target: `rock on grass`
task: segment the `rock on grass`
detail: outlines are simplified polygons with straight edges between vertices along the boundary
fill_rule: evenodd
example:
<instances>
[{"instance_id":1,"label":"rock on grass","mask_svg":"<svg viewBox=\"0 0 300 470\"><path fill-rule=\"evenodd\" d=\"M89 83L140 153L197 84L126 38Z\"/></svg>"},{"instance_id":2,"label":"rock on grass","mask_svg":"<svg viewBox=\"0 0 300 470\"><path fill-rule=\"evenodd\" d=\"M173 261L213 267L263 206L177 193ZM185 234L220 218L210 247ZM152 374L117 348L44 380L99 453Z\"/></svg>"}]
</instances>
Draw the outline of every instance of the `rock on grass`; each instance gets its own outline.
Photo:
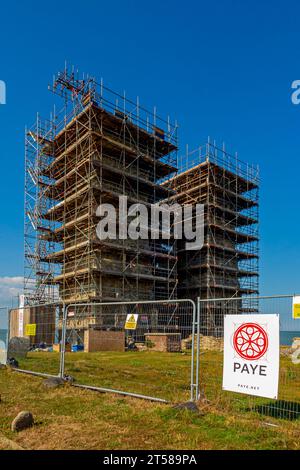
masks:
<instances>
[{"instance_id":1,"label":"rock on grass","mask_svg":"<svg viewBox=\"0 0 300 470\"><path fill-rule=\"evenodd\" d=\"M17 432L30 427L34 425L34 419L32 414L28 411L21 411L16 417L13 421L11 427L12 432Z\"/></svg>"},{"instance_id":2,"label":"rock on grass","mask_svg":"<svg viewBox=\"0 0 300 470\"><path fill-rule=\"evenodd\" d=\"M200 411L196 404L196 403L189 401L190 402L186 402L175 405L172 407L176 410L188 410L198 414L200 414Z\"/></svg>"},{"instance_id":3,"label":"rock on grass","mask_svg":"<svg viewBox=\"0 0 300 470\"><path fill-rule=\"evenodd\" d=\"M47 388L56 388L62 385L64 385L65 381L61 378L57 377L51 377L43 381L43 386Z\"/></svg>"}]
</instances>

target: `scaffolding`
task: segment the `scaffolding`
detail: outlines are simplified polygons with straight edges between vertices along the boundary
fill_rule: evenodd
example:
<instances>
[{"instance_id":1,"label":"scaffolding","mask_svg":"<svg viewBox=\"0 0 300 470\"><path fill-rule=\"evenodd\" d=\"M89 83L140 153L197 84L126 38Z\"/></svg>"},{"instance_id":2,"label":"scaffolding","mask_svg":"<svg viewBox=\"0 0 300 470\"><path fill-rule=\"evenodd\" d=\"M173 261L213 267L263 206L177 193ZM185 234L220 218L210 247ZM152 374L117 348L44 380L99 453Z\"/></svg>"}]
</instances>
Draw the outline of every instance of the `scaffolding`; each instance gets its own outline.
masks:
<instances>
[{"instance_id":1,"label":"scaffolding","mask_svg":"<svg viewBox=\"0 0 300 470\"><path fill-rule=\"evenodd\" d=\"M176 172L177 160L177 124L171 124L169 118L165 121L158 117L156 111L150 112L124 95L116 93L89 76L80 78L77 72L65 70L54 77L50 90L64 100L63 110L59 113L54 112L50 120L43 122L39 116L34 127L25 133L25 261L24 292L28 304L54 301L58 296L64 303L146 299L155 300L175 298L177 283L177 261L175 241L130 239L102 240L96 236L96 227L100 217L95 216L99 204L110 203L117 206L118 196L127 196L128 204L141 203L150 206L173 195L174 191L160 181Z\"/></svg>"},{"instance_id":2,"label":"scaffolding","mask_svg":"<svg viewBox=\"0 0 300 470\"><path fill-rule=\"evenodd\" d=\"M52 218L45 219L43 215L48 211L52 203L51 197L45 197L49 187L52 183L51 175L45 176L44 171L52 162L54 158L54 132L53 119L43 121L38 114L35 123L30 129L25 131L25 188L24 251L25 258L24 271L24 293L28 304L32 303L39 304L48 301L55 301L57 298L57 290L54 283L54 278L59 268L57 262L48 259L49 252L54 251L55 246L54 240L48 236L54 230L55 222Z\"/></svg>"},{"instance_id":3,"label":"scaffolding","mask_svg":"<svg viewBox=\"0 0 300 470\"><path fill-rule=\"evenodd\" d=\"M244 301L232 302L233 309L232 313L253 312L258 310L257 300L259 275L258 268L259 251L258 246L258 219L259 171L258 167L241 162L236 155L230 155L224 148L218 148L216 144L208 141L208 143L185 155L182 160L179 174L173 177L166 183L177 192L171 199L182 205L192 205L194 209L197 203L204 205L204 247L200 250L186 250L184 239L178 247L178 294L180 298L203 299L209 299L245 297ZM218 302L207 303L207 321L215 327L216 319L221 319ZM195 211L193 217L195 223Z\"/></svg>"}]
</instances>

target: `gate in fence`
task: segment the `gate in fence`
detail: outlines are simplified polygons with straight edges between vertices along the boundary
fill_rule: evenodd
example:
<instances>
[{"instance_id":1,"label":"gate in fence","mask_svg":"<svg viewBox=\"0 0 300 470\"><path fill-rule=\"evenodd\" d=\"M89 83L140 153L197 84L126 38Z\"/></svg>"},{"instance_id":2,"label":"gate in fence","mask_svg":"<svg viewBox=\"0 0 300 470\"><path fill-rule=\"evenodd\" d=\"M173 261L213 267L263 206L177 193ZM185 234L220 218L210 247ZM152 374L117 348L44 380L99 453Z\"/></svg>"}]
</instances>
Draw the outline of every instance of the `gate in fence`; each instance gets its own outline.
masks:
<instances>
[{"instance_id":1,"label":"gate in fence","mask_svg":"<svg viewBox=\"0 0 300 470\"><path fill-rule=\"evenodd\" d=\"M195 400L198 394L197 356L195 345L196 307L192 300L167 300L163 301L120 302L80 304L68 305L65 310L63 335L61 375L74 377L76 386L102 391L106 391L164 402L169 401Z\"/></svg>"},{"instance_id":2,"label":"gate in fence","mask_svg":"<svg viewBox=\"0 0 300 470\"><path fill-rule=\"evenodd\" d=\"M280 296L207 299L198 299L197 306L197 313L200 336L200 397L208 399L215 406L236 412L254 411L264 415L294 420L300 418L300 340L297 347L297 341L293 341L293 337L300 337L300 319L293 319L292 315L293 307L293 295ZM280 359L279 392L278 400L272 400L222 390L224 316L228 314L257 314L257 313L266 315L273 314L278 314L280 319Z\"/></svg>"}]
</instances>

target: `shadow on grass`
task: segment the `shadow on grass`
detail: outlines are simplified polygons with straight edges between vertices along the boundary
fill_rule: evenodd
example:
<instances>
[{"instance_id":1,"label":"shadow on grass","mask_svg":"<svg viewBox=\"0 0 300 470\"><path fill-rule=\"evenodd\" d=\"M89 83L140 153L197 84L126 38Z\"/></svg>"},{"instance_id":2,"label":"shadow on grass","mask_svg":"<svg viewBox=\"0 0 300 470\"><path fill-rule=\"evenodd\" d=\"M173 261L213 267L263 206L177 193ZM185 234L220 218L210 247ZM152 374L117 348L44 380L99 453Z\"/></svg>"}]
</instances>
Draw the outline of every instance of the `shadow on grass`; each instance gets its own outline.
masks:
<instances>
[{"instance_id":1,"label":"shadow on grass","mask_svg":"<svg viewBox=\"0 0 300 470\"><path fill-rule=\"evenodd\" d=\"M293 421L300 419L300 403L289 401L281 400L269 402L263 404L257 405L251 408L247 408L246 412L247 411L253 411L257 412L262 415L286 420Z\"/></svg>"}]
</instances>

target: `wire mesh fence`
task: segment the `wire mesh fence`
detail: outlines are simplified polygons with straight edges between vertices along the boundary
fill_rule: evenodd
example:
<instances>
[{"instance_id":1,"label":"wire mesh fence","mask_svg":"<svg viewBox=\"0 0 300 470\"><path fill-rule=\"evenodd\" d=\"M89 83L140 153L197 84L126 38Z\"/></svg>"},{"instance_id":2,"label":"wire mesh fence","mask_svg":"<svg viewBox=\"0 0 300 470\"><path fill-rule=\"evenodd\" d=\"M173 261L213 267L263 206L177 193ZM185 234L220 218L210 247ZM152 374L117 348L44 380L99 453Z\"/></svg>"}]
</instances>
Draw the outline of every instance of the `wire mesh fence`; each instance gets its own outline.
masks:
<instances>
[{"instance_id":1,"label":"wire mesh fence","mask_svg":"<svg viewBox=\"0 0 300 470\"><path fill-rule=\"evenodd\" d=\"M62 304L42 304L44 305L26 306L9 310L8 333L8 363L17 369L26 372L34 372L41 375L50 375L59 376L61 368L61 341L62 335L63 313L64 309Z\"/></svg>"},{"instance_id":2,"label":"wire mesh fence","mask_svg":"<svg viewBox=\"0 0 300 470\"><path fill-rule=\"evenodd\" d=\"M199 371L200 377L200 397L218 408L239 413L249 411L276 418L295 420L300 418L300 340L294 338L300 338L300 319L293 319L292 315L293 307L293 295L288 296L253 297L204 300L198 299L198 317L200 337L200 346L199 357L200 367ZM224 316L235 314L255 314L257 313L266 315L271 314L278 314L280 319L280 358L279 391L278 400L256 397L222 390Z\"/></svg>"},{"instance_id":3,"label":"wire mesh fence","mask_svg":"<svg viewBox=\"0 0 300 470\"><path fill-rule=\"evenodd\" d=\"M201 398L216 408L233 413L255 412L265 416L294 420L300 419L300 321L292 318L293 296L283 296L198 300L198 309L192 300L153 301L96 303L67 305L54 304L14 309L0 309L0 338L3 350L8 349L8 360L15 359L18 370L73 379L75 386L139 397L153 400L179 402ZM280 319L280 368L278 400L269 399L222 390L224 316L235 314L278 314Z\"/></svg>"},{"instance_id":4,"label":"wire mesh fence","mask_svg":"<svg viewBox=\"0 0 300 470\"><path fill-rule=\"evenodd\" d=\"M65 314L65 335L63 339L65 345L63 359L63 374L74 378L76 386L84 386L104 391L108 391L161 401L173 401L194 399L197 393L195 381L196 373L195 348L194 349L195 305L191 300L174 300L168 301L120 302L96 304L86 304L68 305Z\"/></svg>"}]
</instances>

